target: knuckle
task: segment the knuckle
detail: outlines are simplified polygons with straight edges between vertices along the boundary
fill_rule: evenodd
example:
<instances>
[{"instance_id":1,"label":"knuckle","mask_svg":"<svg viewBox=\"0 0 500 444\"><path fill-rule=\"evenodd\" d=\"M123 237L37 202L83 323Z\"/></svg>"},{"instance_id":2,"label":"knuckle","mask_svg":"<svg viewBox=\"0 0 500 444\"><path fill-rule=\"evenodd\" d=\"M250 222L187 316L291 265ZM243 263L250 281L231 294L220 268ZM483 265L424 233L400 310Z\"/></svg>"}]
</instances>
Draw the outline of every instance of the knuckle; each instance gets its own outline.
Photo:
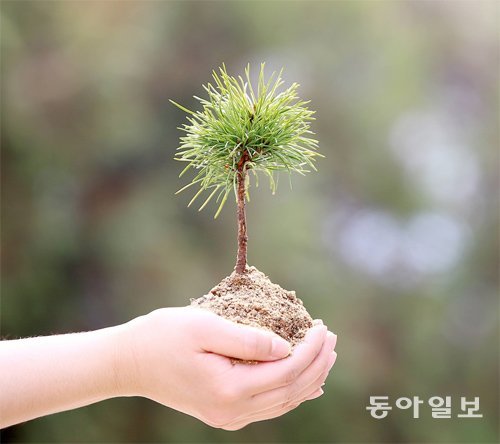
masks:
<instances>
[{"instance_id":1,"label":"knuckle","mask_svg":"<svg viewBox=\"0 0 500 444\"><path fill-rule=\"evenodd\" d=\"M328 375L325 375L320 378L315 386L319 389L325 384L326 380L326 379Z\"/></svg>"},{"instance_id":2,"label":"knuckle","mask_svg":"<svg viewBox=\"0 0 500 444\"><path fill-rule=\"evenodd\" d=\"M296 403L296 390L294 386L295 385L291 385L289 389L287 389L285 396L285 398L281 405L281 410L286 410Z\"/></svg>"},{"instance_id":3,"label":"knuckle","mask_svg":"<svg viewBox=\"0 0 500 444\"><path fill-rule=\"evenodd\" d=\"M218 395L219 401L222 405L226 406L234 403L240 399L241 397L240 389L236 386L230 385L226 385L221 388Z\"/></svg>"},{"instance_id":4,"label":"knuckle","mask_svg":"<svg viewBox=\"0 0 500 444\"><path fill-rule=\"evenodd\" d=\"M300 373L298 369L294 367L288 369L285 373L283 377L283 382L285 385L289 385L293 383L296 380Z\"/></svg>"},{"instance_id":5,"label":"knuckle","mask_svg":"<svg viewBox=\"0 0 500 444\"><path fill-rule=\"evenodd\" d=\"M250 357L257 356L260 352L264 351L265 345L262 339L261 335L255 334L246 334L244 341L244 351L246 355Z\"/></svg>"},{"instance_id":6,"label":"knuckle","mask_svg":"<svg viewBox=\"0 0 500 444\"><path fill-rule=\"evenodd\" d=\"M229 426L233 418L232 417L229 412L221 410L215 410L213 409L205 415L205 419L204 422L214 428L219 428L223 429Z\"/></svg>"},{"instance_id":7,"label":"knuckle","mask_svg":"<svg viewBox=\"0 0 500 444\"><path fill-rule=\"evenodd\" d=\"M245 427L248 424L232 424L222 427L223 430L230 431L236 431L241 429Z\"/></svg>"},{"instance_id":8,"label":"knuckle","mask_svg":"<svg viewBox=\"0 0 500 444\"><path fill-rule=\"evenodd\" d=\"M280 410L284 411L285 413L289 409L291 405L290 401L286 400L287 401L282 402L280 406Z\"/></svg>"}]
</instances>

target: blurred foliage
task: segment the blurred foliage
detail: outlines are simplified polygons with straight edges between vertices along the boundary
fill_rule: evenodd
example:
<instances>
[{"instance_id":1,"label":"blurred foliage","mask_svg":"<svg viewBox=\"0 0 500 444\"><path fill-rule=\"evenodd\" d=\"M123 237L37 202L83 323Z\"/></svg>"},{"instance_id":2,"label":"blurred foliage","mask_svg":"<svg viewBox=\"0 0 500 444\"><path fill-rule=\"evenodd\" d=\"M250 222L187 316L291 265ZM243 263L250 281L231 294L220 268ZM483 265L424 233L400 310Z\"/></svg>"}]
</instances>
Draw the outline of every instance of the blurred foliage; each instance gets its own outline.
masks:
<instances>
[{"instance_id":1,"label":"blurred foliage","mask_svg":"<svg viewBox=\"0 0 500 444\"><path fill-rule=\"evenodd\" d=\"M184 114L168 103L168 97L197 110L193 94L200 95L211 70L225 62L230 72L242 72L247 63L257 66L264 59L270 71L284 67L287 86L296 80L318 114L313 127L326 158L318 162L319 173L293 181L293 193L285 187L274 197L264 186L248 205L249 259L276 282L298 293L313 316L320 317L339 335L338 360L322 397L281 418L231 433L212 429L191 418L142 399L118 399L40 419L4 430L3 442L478 442L498 442L499 392L498 345L498 145L499 139L498 68L498 3L494 1L37 1L1 1L2 171L2 336L8 338L92 329L123 322L161 306L183 305L204 293L232 271L236 247L235 202L214 222L211 215L186 208L188 197L174 198L181 167L173 159ZM431 419L429 407L422 407L421 419L413 419L410 411L394 410L385 420L373 420L365 409L370 395L408 396L452 395L453 419ZM480 396L482 419L458 419L460 396Z\"/></svg>"}]
</instances>

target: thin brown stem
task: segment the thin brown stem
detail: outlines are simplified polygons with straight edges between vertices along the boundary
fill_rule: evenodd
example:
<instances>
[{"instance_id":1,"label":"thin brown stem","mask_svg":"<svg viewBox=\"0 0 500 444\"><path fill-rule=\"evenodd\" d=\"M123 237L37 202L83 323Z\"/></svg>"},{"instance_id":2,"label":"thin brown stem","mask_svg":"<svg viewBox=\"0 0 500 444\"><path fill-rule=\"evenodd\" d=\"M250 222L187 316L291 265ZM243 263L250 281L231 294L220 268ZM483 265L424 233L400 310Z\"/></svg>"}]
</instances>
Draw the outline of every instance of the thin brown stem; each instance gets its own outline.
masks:
<instances>
[{"instance_id":1,"label":"thin brown stem","mask_svg":"<svg viewBox=\"0 0 500 444\"><path fill-rule=\"evenodd\" d=\"M238 230L238 247L235 271L237 274L241 274L245 273L247 265L247 244L248 240L246 223L245 200L246 189L245 185L247 172L246 173L245 164L249 159L247 150L245 150L238 164L237 179L237 208Z\"/></svg>"}]
</instances>

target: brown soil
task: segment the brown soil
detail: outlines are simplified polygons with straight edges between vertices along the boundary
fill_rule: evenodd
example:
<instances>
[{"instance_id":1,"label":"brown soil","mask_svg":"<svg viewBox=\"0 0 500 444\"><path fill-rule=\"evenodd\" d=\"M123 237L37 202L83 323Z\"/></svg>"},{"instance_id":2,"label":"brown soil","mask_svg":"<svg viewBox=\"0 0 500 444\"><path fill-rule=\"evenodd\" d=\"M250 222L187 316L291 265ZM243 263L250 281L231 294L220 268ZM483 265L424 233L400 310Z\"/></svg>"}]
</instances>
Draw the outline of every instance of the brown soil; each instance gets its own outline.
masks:
<instances>
[{"instance_id":1,"label":"brown soil","mask_svg":"<svg viewBox=\"0 0 500 444\"><path fill-rule=\"evenodd\" d=\"M302 301L296 297L295 292L286 290L271 282L267 276L254 267L247 267L245 274L233 273L224 279L206 295L191 301L192 305L210 310L223 317L238 323L263 328L274 332L295 346L304 338L306 332L313 324L311 317L304 307Z\"/></svg>"}]
</instances>

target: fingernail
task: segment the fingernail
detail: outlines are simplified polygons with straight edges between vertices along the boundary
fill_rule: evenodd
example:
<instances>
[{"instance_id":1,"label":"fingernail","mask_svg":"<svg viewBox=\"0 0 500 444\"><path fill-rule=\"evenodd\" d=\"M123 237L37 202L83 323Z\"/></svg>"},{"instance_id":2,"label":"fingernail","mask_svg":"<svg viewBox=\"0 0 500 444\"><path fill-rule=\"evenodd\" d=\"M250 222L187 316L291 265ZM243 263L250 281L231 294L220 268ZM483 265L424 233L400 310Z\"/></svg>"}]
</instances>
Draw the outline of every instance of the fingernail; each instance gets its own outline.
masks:
<instances>
[{"instance_id":1,"label":"fingernail","mask_svg":"<svg viewBox=\"0 0 500 444\"><path fill-rule=\"evenodd\" d=\"M277 358L283 358L289 355L291 350L291 345L285 340L279 337L276 337L272 339L272 348L271 353L272 357Z\"/></svg>"},{"instance_id":2,"label":"fingernail","mask_svg":"<svg viewBox=\"0 0 500 444\"><path fill-rule=\"evenodd\" d=\"M333 366L337 358L337 353L334 351L333 351L330 356L329 361L328 367L330 370Z\"/></svg>"},{"instance_id":3,"label":"fingernail","mask_svg":"<svg viewBox=\"0 0 500 444\"><path fill-rule=\"evenodd\" d=\"M322 320L320 319L317 319L313 320L313 325L324 325Z\"/></svg>"},{"instance_id":4,"label":"fingernail","mask_svg":"<svg viewBox=\"0 0 500 444\"><path fill-rule=\"evenodd\" d=\"M316 390L313 394L308 397L307 400L312 400L317 398L324 394L324 393L323 389L319 388L321 389Z\"/></svg>"},{"instance_id":5,"label":"fingernail","mask_svg":"<svg viewBox=\"0 0 500 444\"><path fill-rule=\"evenodd\" d=\"M327 328L325 325L321 324L316 324L307 331L306 337L309 340L316 337L321 335L322 339L326 337Z\"/></svg>"},{"instance_id":6,"label":"fingernail","mask_svg":"<svg viewBox=\"0 0 500 444\"><path fill-rule=\"evenodd\" d=\"M337 335L330 331L327 334L327 339L328 337L331 342L331 346L332 350L336 347L337 339Z\"/></svg>"}]
</instances>

